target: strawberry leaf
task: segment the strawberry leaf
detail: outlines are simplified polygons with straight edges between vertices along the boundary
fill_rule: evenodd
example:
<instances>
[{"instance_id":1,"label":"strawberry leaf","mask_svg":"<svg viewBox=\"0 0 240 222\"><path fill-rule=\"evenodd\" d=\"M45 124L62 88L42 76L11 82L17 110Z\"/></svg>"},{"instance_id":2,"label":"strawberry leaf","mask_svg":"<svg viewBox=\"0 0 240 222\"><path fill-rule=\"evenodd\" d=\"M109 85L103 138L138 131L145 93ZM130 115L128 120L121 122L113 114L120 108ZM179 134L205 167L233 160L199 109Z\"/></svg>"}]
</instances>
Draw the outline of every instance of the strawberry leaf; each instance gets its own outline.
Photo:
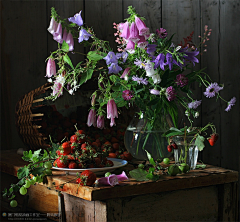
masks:
<instances>
[{"instance_id":1,"label":"strawberry leaf","mask_svg":"<svg viewBox=\"0 0 240 222\"><path fill-rule=\"evenodd\" d=\"M24 166L24 167L19 168L17 172L18 179L21 179L29 175L29 170L28 166Z\"/></svg>"},{"instance_id":2,"label":"strawberry leaf","mask_svg":"<svg viewBox=\"0 0 240 222\"><path fill-rule=\"evenodd\" d=\"M196 139L195 144L197 146L199 151L202 151L205 146L204 143L205 138L202 136L198 135Z\"/></svg>"},{"instance_id":3,"label":"strawberry leaf","mask_svg":"<svg viewBox=\"0 0 240 222\"><path fill-rule=\"evenodd\" d=\"M150 180L146 177L148 173L146 170L141 169L137 168L139 169L135 169L129 172L130 176L138 181L145 181Z\"/></svg>"}]
</instances>

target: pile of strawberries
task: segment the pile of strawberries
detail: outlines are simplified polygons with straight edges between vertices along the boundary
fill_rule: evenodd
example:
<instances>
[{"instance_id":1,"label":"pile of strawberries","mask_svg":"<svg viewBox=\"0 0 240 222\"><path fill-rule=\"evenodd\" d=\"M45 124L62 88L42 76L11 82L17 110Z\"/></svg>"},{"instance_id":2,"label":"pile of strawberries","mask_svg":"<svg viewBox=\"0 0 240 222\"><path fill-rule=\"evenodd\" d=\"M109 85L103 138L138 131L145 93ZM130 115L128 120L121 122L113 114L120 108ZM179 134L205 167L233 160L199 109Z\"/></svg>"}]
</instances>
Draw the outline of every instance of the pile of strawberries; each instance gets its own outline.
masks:
<instances>
[{"instance_id":1,"label":"pile of strawberries","mask_svg":"<svg viewBox=\"0 0 240 222\"><path fill-rule=\"evenodd\" d=\"M64 142L59 145L59 149L56 151L57 155L57 159L54 161L53 166L60 168L80 169L95 168L109 167L113 166L113 162L106 157L113 158L119 158L127 160L131 160L132 158L131 154L125 150L123 142L123 137L118 139L111 135L111 130L107 129L104 129L107 136L105 137L95 134L94 138L86 134L84 130L78 130L70 137L69 141Z\"/></svg>"}]
</instances>

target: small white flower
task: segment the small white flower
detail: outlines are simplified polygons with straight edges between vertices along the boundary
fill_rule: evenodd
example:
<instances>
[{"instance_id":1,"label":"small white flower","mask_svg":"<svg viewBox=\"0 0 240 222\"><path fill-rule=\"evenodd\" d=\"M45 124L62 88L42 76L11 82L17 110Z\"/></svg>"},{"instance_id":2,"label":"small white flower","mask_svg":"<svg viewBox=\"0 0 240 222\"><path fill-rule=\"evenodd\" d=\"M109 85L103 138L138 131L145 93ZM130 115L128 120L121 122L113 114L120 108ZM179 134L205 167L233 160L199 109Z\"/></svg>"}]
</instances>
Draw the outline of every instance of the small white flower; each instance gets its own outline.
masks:
<instances>
[{"instance_id":1,"label":"small white flower","mask_svg":"<svg viewBox=\"0 0 240 222\"><path fill-rule=\"evenodd\" d=\"M175 51L177 52L178 51L181 49L181 46L177 46L179 47L176 47Z\"/></svg>"},{"instance_id":2,"label":"small white flower","mask_svg":"<svg viewBox=\"0 0 240 222\"><path fill-rule=\"evenodd\" d=\"M186 109L185 114L186 116L190 116L190 114Z\"/></svg>"},{"instance_id":3,"label":"small white flower","mask_svg":"<svg viewBox=\"0 0 240 222\"><path fill-rule=\"evenodd\" d=\"M199 116L199 112L196 112L194 116L196 118L200 117Z\"/></svg>"},{"instance_id":4,"label":"small white flower","mask_svg":"<svg viewBox=\"0 0 240 222\"><path fill-rule=\"evenodd\" d=\"M61 85L64 85L65 81L65 77L61 75L59 75L58 77L57 75L56 82L63 84Z\"/></svg>"},{"instance_id":5,"label":"small white flower","mask_svg":"<svg viewBox=\"0 0 240 222\"><path fill-rule=\"evenodd\" d=\"M129 78L128 75L125 75L124 80L128 81Z\"/></svg>"},{"instance_id":6,"label":"small white flower","mask_svg":"<svg viewBox=\"0 0 240 222\"><path fill-rule=\"evenodd\" d=\"M68 91L70 95L73 95L74 90L72 89L71 89Z\"/></svg>"},{"instance_id":7,"label":"small white flower","mask_svg":"<svg viewBox=\"0 0 240 222\"><path fill-rule=\"evenodd\" d=\"M160 75L158 74L157 74L153 76L152 77L154 84L159 84L161 81Z\"/></svg>"},{"instance_id":8,"label":"small white flower","mask_svg":"<svg viewBox=\"0 0 240 222\"><path fill-rule=\"evenodd\" d=\"M50 77L47 81L51 83L52 83L52 79Z\"/></svg>"}]
</instances>

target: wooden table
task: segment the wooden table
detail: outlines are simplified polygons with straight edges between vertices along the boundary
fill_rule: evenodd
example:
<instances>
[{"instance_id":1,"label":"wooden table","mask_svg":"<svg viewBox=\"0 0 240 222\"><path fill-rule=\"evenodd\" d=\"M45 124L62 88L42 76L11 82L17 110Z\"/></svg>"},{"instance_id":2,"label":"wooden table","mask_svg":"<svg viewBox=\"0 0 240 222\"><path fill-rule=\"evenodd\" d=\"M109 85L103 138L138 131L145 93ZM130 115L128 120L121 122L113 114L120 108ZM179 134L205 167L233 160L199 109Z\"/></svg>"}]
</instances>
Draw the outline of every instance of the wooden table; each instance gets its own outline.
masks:
<instances>
[{"instance_id":1,"label":"wooden table","mask_svg":"<svg viewBox=\"0 0 240 222\"><path fill-rule=\"evenodd\" d=\"M75 183L76 176L68 175L61 171L54 171L52 176L47 176L47 184L39 184L32 186L28 189L28 197L27 206L23 207L26 200L20 197L19 204L21 208L17 211L30 210L42 213L54 220L59 219L57 213L62 210L60 220L73 221L93 221L97 222L108 221L208 221L237 221L238 215L238 172L208 165L205 169L191 171L187 174L175 176L162 175L158 181L154 182L151 181L139 182L131 178L130 181L124 181L119 185L114 187L106 186L95 187L79 186ZM0 164L1 168L1 176L2 189L17 180L16 175L18 168L28 164L21 159L21 156L17 155L15 150L2 151ZM133 165L129 165L117 170L116 174L133 169ZM61 190L63 195L58 197L57 190ZM62 189L60 185L65 183Z\"/></svg>"}]
</instances>

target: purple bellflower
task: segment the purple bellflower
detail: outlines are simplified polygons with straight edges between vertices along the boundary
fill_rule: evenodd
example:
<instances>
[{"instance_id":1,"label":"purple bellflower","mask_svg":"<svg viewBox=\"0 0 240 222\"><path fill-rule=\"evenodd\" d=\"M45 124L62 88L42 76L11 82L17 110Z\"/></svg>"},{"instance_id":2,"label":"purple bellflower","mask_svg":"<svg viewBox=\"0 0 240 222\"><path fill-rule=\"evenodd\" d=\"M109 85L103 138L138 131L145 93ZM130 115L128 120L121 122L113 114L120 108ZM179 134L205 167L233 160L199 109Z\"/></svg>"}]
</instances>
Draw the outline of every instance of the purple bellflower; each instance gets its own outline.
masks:
<instances>
[{"instance_id":1,"label":"purple bellflower","mask_svg":"<svg viewBox=\"0 0 240 222\"><path fill-rule=\"evenodd\" d=\"M128 42L127 45L125 49L131 54L133 54L135 51L135 43L129 39L128 38Z\"/></svg>"},{"instance_id":2,"label":"purple bellflower","mask_svg":"<svg viewBox=\"0 0 240 222\"><path fill-rule=\"evenodd\" d=\"M87 125L90 127L92 124L95 128L96 126L96 113L95 109L91 109L89 112L87 121Z\"/></svg>"},{"instance_id":3,"label":"purple bellflower","mask_svg":"<svg viewBox=\"0 0 240 222\"><path fill-rule=\"evenodd\" d=\"M164 69L165 63L164 64L165 56L163 53L160 53L155 59L153 62L155 63L154 68L155 69L159 67L159 65L161 69L164 70L166 69Z\"/></svg>"},{"instance_id":4,"label":"purple bellflower","mask_svg":"<svg viewBox=\"0 0 240 222\"><path fill-rule=\"evenodd\" d=\"M74 17L72 17L68 18L69 22L71 22L77 24L78 26L82 26L83 25L83 21L81 15L82 10L81 12L80 10L80 12L75 14Z\"/></svg>"},{"instance_id":5,"label":"purple bellflower","mask_svg":"<svg viewBox=\"0 0 240 222\"><path fill-rule=\"evenodd\" d=\"M118 61L118 59L114 52L110 51L107 55L107 56L102 59L106 60L106 64L108 65L112 63L117 63Z\"/></svg>"},{"instance_id":6,"label":"purple bellflower","mask_svg":"<svg viewBox=\"0 0 240 222\"><path fill-rule=\"evenodd\" d=\"M199 105L201 105L202 100L198 100L200 101L196 100L190 103L188 103L188 108L192 109L196 109Z\"/></svg>"},{"instance_id":7,"label":"purple bellflower","mask_svg":"<svg viewBox=\"0 0 240 222\"><path fill-rule=\"evenodd\" d=\"M150 89L150 93L154 95L160 95L160 91L155 89Z\"/></svg>"},{"instance_id":8,"label":"purple bellflower","mask_svg":"<svg viewBox=\"0 0 240 222\"><path fill-rule=\"evenodd\" d=\"M114 118L118 118L118 116L117 107L115 102L114 99L110 99L107 104L107 118L109 119Z\"/></svg>"},{"instance_id":9,"label":"purple bellflower","mask_svg":"<svg viewBox=\"0 0 240 222\"><path fill-rule=\"evenodd\" d=\"M156 50L157 45L153 44L148 44L147 47L147 53L151 56L153 56Z\"/></svg>"},{"instance_id":10,"label":"purple bellflower","mask_svg":"<svg viewBox=\"0 0 240 222\"><path fill-rule=\"evenodd\" d=\"M97 181L97 183L105 185L115 186L115 185L119 184L119 182L117 176L114 174L109 175L111 176L99 178Z\"/></svg>"},{"instance_id":11,"label":"purple bellflower","mask_svg":"<svg viewBox=\"0 0 240 222\"><path fill-rule=\"evenodd\" d=\"M109 70L108 74L115 73L113 74L118 74L122 69L117 63L112 63L108 68Z\"/></svg>"},{"instance_id":12,"label":"purple bellflower","mask_svg":"<svg viewBox=\"0 0 240 222\"><path fill-rule=\"evenodd\" d=\"M92 35L88 33L85 29L82 28L79 33L78 43L79 42L80 44L83 40L88 41L89 37L92 36Z\"/></svg>"},{"instance_id":13,"label":"purple bellflower","mask_svg":"<svg viewBox=\"0 0 240 222\"><path fill-rule=\"evenodd\" d=\"M46 75L45 77L51 78L51 77L56 75L56 65L54 59L50 58L49 58L47 63L46 70Z\"/></svg>"}]
</instances>

